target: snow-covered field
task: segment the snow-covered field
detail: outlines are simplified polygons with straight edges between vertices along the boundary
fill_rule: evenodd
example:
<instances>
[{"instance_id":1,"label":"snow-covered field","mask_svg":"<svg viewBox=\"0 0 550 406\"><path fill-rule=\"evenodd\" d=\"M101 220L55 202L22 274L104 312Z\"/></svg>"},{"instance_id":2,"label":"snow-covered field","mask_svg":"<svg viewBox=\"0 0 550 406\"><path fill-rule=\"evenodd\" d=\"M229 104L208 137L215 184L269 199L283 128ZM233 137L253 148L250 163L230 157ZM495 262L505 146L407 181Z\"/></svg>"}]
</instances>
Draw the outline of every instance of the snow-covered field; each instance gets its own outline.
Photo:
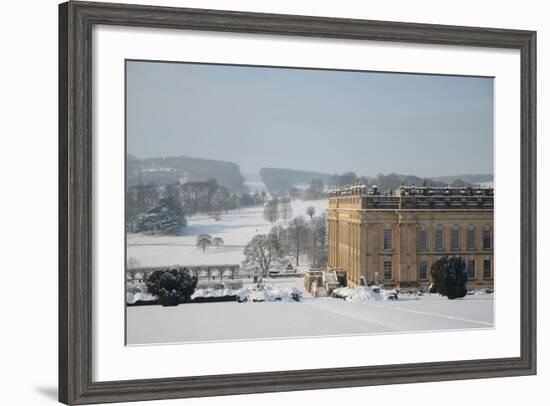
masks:
<instances>
[{"instance_id":1,"label":"snow-covered field","mask_svg":"<svg viewBox=\"0 0 550 406\"><path fill-rule=\"evenodd\" d=\"M182 304L176 307L144 306L127 308L127 344L154 344L179 342L220 341L297 337L304 337L427 331L442 330L493 328L493 294L467 296L463 299L449 300L438 295L427 295L416 297L401 295L399 300L346 300L331 298L314 298L305 294L300 301L256 302L239 303L235 302ZM270 286L284 288L300 287L302 278L269 281Z\"/></svg>"},{"instance_id":2,"label":"snow-covered field","mask_svg":"<svg viewBox=\"0 0 550 406\"><path fill-rule=\"evenodd\" d=\"M188 225L184 230L184 235L178 236L169 236L138 234L131 233L127 234L127 257L139 260L139 266L193 265L240 264L244 260L243 248L255 235L268 233L272 225L263 218L263 207L258 206L222 214L221 220L217 221L206 215L198 215L188 218ZM293 216L302 215L306 217L306 208L313 205L317 216L328 209L328 200L304 201L298 200L292 202ZM204 254L196 248L196 237L201 234L208 234L214 237L221 237L224 241L224 245L218 249L211 247ZM285 224L281 219L275 224Z\"/></svg>"}]
</instances>

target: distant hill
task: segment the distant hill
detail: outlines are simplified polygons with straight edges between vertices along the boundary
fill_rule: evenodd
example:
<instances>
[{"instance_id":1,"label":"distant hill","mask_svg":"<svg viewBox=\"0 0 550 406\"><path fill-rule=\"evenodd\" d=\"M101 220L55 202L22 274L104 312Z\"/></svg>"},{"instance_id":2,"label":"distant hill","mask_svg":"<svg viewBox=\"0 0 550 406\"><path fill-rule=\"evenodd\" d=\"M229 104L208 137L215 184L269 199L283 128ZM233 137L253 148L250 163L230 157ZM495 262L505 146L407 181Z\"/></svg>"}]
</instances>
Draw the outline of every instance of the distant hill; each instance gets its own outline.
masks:
<instances>
[{"instance_id":1,"label":"distant hill","mask_svg":"<svg viewBox=\"0 0 550 406\"><path fill-rule=\"evenodd\" d=\"M279 193L286 194L291 186L296 186L309 184L314 179L321 179L326 186L332 175L324 173L309 171L291 169L281 168L261 168L260 173L261 180L266 186L270 193Z\"/></svg>"},{"instance_id":2,"label":"distant hill","mask_svg":"<svg viewBox=\"0 0 550 406\"><path fill-rule=\"evenodd\" d=\"M404 175L393 173L385 175L379 173L375 179L369 178L369 185L376 184L378 188L381 192L388 191L393 191L402 185L407 186L423 186L423 185L440 187L448 185L447 183L428 178L423 178L413 175Z\"/></svg>"},{"instance_id":3,"label":"distant hill","mask_svg":"<svg viewBox=\"0 0 550 406\"><path fill-rule=\"evenodd\" d=\"M493 175L489 174L485 175L475 175L470 174L427 178L423 178L413 175L403 175L392 173L387 175L380 174L375 178L368 178L369 184L370 185L376 184L380 191L392 191L402 185L409 186L423 186L424 182L428 186L432 186L443 187L448 185L454 187L466 187L471 185L480 184L483 186L492 186L493 179Z\"/></svg>"},{"instance_id":4,"label":"distant hill","mask_svg":"<svg viewBox=\"0 0 550 406\"><path fill-rule=\"evenodd\" d=\"M127 185L128 187L138 184L140 176L143 184L154 183L158 185L164 185L177 182L183 183L190 181L205 181L210 179L214 179L221 185L235 192L241 192L245 190L243 183L244 179L237 164L231 162L182 156L174 157L169 157L147 158L141 159L129 154L127 156Z\"/></svg>"},{"instance_id":5,"label":"distant hill","mask_svg":"<svg viewBox=\"0 0 550 406\"><path fill-rule=\"evenodd\" d=\"M431 179L438 181L444 182L450 184L458 180L462 180L465 184L475 184L485 182L493 182L494 178L493 174L463 174L459 175L447 176L438 177L434 177Z\"/></svg>"},{"instance_id":6,"label":"distant hill","mask_svg":"<svg viewBox=\"0 0 550 406\"><path fill-rule=\"evenodd\" d=\"M333 187L345 186L346 184L365 183L370 186L376 185L381 192L389 191L393 191L402 185L407 186L421 186L425 185L430 186L443 187L449 185L456 187L466 186L473 182L463 179L459 176L447 177L425 178L414 175L406 175L393 173L385 174L379 174L375 177L357 177L352 171L341 175L291 169L277 168L261 168L260 173L261 179L271 193L275 193L286 194L291 186L299 186L308 185L312 179L321 179L326 186ZM488 175L461 175L468 179L472 179L476 176L482 177Z\"/></svg>"}]
</instances>

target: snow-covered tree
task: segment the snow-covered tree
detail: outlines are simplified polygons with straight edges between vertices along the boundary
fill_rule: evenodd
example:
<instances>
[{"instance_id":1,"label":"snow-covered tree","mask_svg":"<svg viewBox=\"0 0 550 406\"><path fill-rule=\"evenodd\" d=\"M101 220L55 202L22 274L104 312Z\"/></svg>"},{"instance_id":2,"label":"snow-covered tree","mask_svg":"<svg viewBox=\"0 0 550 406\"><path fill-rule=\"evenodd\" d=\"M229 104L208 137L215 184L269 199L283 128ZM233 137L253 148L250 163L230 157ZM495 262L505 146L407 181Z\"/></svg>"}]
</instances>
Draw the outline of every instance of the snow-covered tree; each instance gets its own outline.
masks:
<instances>
[{"instance_id":1,"label":"snow-covered tree","mask_svg":"<svg viewBox=\"0 0 550 406\"><path fill-rule=\"evenodd\" d=\"M314 242L318 243L321 246L326 248L327 244L328 230L328 217L326 213L321 213L320 215L312 219L313 237Z\"/></svg>"},{"instance_id":2,"label":"snow-covered tree","mask_svg":"<svg viewBox=\"0 0 550 406\"><path fill-rule=\"evenodd\" d=\"M213 237L212 244L217 248L215 249L219 249L224 243L224 240L220 237L215 237L214 239Z\"/></svg>"},{"instance_id":3,"label":"snow-covered tree","mask_svg":"<svg viewBox=\"0 0 550 406\"><path fill-rule=\"evenodd\" d=\"M255 204L254 199L251 195L247 193L243 193L240 197L240 199L239 203L240 207L249 207L254 205Z\"/></svg>"},{"instance_id":4,"label":"snow-covered tree","mask_svg":"<svg viewBox=\"0 0 550 406\"><path fill-rule=\"evenodd\" d=\"M308 254L313 266L316 267L321 268L325 266L328 260L327 234L328 226L328 216L323 212L320 216L314 217L311 221L313 243Z\"/></svg>"},{"instance_id":5,"label":"snow-covered tree","mask_svg":"<svg viewBox=\"0 0 550 406\"><path fill-rule=\"evenodd\" d=\"M216 221L222 220L221 219L221 211L217 208L216 207L212 209L209 214L211 218L212 218Z\"/></svg>"},{"instance_id":6,"label":"snow-covered tree","mask_svg":"<svg viewBox=\"0 0 550 406\"><path fill-rule=\"evenodd\" d=\"M290 198L282 198L280 202L280 211L281 217L286 223L292 216L293 212Z\"/></svg>"},{"instance_id":7,"label":"snow-covered tree","mask_svg":"<svg viewBox=\"0 0 550 406\"><path fill-rule=\"evenodd\" d=\"M134 232L136 226L135 224L139 216L142 211L138 206L136 193L130 190L128 190L125 195L125 205L126 225L126 229L130 232Z\"/></svg>"},{"instance_id":8,"label":"snow-covered tree","mask_svg":"<svg viewBox=\"0 0 550 406\"><path fill-rule=\"evenodd\" d=\"M310 219L312 219L315 213L315 209L314 206L309 206L306 211L307 215L311 216L310 217Z\"/></svg>"},{"instance_id":9,"label":"snow-covered tree","mask_svg":"<svg viewBox=\"0 0 550 406\"><path fill-rule=\"evenodd\" d=\"M191 274L187 269L180 270L176 269L168 270L155 271L147 277L146 284L148 292L157 297L161 305L166 306L173 306L190 301L191 296L195 289L198 280L196 276Z\"/></svg>"},{"instance_id":10,"label":"snow-covered tree","mask_svg":"<svg viewBox=\"0 0 550 406\"><path fill-rule=\"evenodd\" d=\"M126 271L127 287L132 287L138 277L139 271L140 262L136 259L132 257L128 257L127 262Z\"/></svg>"},{"instance_id":11,"label":"snow-covered tree","mask_svg":"<svg viewBox=\"0 0 550 406\"><path fill-rule=\"evenodd\" d=\"M180 190L178 184L169 184L163 187L160 193L160 198L174 198L179 201L180 201Z\"/></svg>"},{"instance_id":12,"label":"snow-covered tree","mask_svg":"<svg viewBox=\"0 0 550 406\"><path fill-rule=\"evenodd\" d=\"M178 198L173 195L169 195L160 199L158 209L158 227L161 232L167 234L176 234L181 231L181 229L187 225L187 222L184 210Z\"/></svg>"},{"instance_id":13,"label":"snow-covered tree","mask_svg":"<svg viewBox=\"0 0 550 406\"><path fill-rule=\"evenodd\" d=\"M152 211L138 216L135 225L135 232L148 232L154 234L158 230L157 225L158 216L156 211Z\"/></svg>"},{"instance_id":14,"label":"snow-covered tree","mask_svg":"<svg viewBox=\"0 0 550 406\"><path fill-rule=\"evenodd\" d=\"M272 234L267 235L261 234L262 235L257 235L245 246L244 251L245 261L243 261L243 265L247 268L258 268L263 276L267 276L270 270L274 268L281 267L284 256L281 244L276 235Z\"/></svg>"},{"instance_id":15,"label":"snow-covered tree","mask_svg":"<svg viewBox=\"0 0 550 406\"><path fill-rule=\"evenodd\" d=\"M264 212L263 214L264 218L272 224L275 223L280 216L279 207L279 200L275 198L275 199L268 201L264 208Z\"/></svg>"},{"instance_id":16,"label":"snow-covered tree","mask_svg":"<svg viewBox=\"0 0 550 406\"><path fill-rule=\"evenodd\" d=\"M221 219L221 215L223 211L227 211L229 207L229 195L230 195L228 190L224 188L218 188L218 190L212 195L210 203L210 208L211 206L210 213L211 217L218 221Z\"/></svg>"},{"instance_id":17,"label":"snow-covered tree","mask_svg":"<svg viewBox=\"0 0 550 406\"><path fill-rule=\"evenodd\" d=\"M141 232L149 232L153 234L157 232L165 234L176 234L182 230L187 224L186 214L178 198L173 195L168 195L161 198L157 206L151 209L146 213L139 216L136 222L136 231Z\"/></svg>"},{"instance_id":18,"label":"snow-covered tree","mask_svg":"<svg viewBox=\"0 0 550 406\"><path fill-rule=\"evenodd\" d=\"M289 195L292 200L295 200L301 197L302 196L302 192L299 188L292 186L289 189Z\"/></svg>"},{"instance_id":19,"label":"snow-covered tree","mask_svg":"<svg viewBox=\"0 0 550 406\"><path fill-rule=\"evenodd\" d=\"M127 269L132 269L139 268L141 264L140 265L140 261L133 257L128 257L127 262Z\"/></svg>"},{"instance_id":20,"label":"snow-covered tree","mask_svg":"<svg viewBox=\"0 0 550 406\"><path fill-rule=\"evenodd\" d=\"M324 191L324 185L322 180L318 179L312 179L308 188L304 191L303 198L305 200L315 200L323 198L325 196Z\"/></svg>"},{"instance_id":21,"label":"snow-covered tree","mask_svg":"<svg viewBox=\"0 0 550 406\"><path fill-rule=\"evenodd\" d=\"M213 241L211 236L207 234L202 234L197 237L196 244L197 248L202 249L203 253L204 254L207 248L211 246Z\"/></svg>"},{"instance_id":22,"label":"snow-covered tree","mask_svg":"<svg viewBox=\"0 0 550 406\"><path fill-rule=\"evenodd\" d=\"M288 244L291 251L292 251L296 261L296 266L299 266L299 259L301 254L305 253L307 249L311 246L312 242L312 233L311 229L306 222L303 216L299 216L291 220L287 229L288 237Z\"/></svg>"}]
</instances>

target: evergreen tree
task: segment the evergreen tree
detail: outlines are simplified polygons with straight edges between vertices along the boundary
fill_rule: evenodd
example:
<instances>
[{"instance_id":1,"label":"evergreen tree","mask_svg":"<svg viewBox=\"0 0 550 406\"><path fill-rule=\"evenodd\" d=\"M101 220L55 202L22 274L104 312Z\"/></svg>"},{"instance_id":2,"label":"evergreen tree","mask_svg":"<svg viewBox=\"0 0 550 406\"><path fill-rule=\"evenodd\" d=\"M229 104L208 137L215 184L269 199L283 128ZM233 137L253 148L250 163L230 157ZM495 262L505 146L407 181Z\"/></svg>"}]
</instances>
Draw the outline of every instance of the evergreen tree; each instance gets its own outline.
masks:
<instances>
[{"instance_id":1,"label":"evergreen tree","mask_svg":"<svg viewBox=\"0 0 550 406\"><path fill-rule=\"evenodd\" d=\"M183 208L179 200L176 196L170 195L161 199L158 208L158 226L162 233L169 234L176 234L182 230L187 224L186 216Z\"/></svg>"},{"instance_id":2,"label":"evergreen tree","mask_svg":"<svg viewBox=\"0 0 550 406\"><path fill-rule=\"evenodd\" d=\"M141 232L151 232L153 235L156 231L164 234L176 234L182 230L187 225L187 221L184 209L176 196L172 195L166 195L160 199L158 205L151 209L146 213L139 216L136 222L136 231Z\"/></svg>"},{"instance_id":3,"label":"evergreen tree","mask_svg":"<svg viewBox=\"0 0 550 406\"><path fill-rule=\"evenodd\" d=\"M173 306L190 301L191 296L195 289L198 281L197 276L193 275L186 269L180 270L176 269L164 270L156 271L149 275L146 280L146 284L148 292L156 296L160 304L164 306Z\"/></svg>"},{"instance_id":4,"label":"evergreen tree","mask_svg":"<svg viewBox=\"0 0 550 406\"><path fill-rule=\"evenodd\" d=\"M147 213L139 215L136 221L135 228L135 232L149 232L153 234L158 230L157 225L157 213L150 211Z\"/></svg>"},{"instance_id":5,"label":"evergreen tree","mask_svg":"<svg viewBox=\"0 0 550 406\"><path fill-rule=\"evenodd\" d=\"M434 263L431 268L432 284L430 288L430 292L436 292L451 299L460 298L465 296L467 292L466 286L467 280L467 275L464 258L457 256L444 256Z\"/></svg>"}]
</instances>

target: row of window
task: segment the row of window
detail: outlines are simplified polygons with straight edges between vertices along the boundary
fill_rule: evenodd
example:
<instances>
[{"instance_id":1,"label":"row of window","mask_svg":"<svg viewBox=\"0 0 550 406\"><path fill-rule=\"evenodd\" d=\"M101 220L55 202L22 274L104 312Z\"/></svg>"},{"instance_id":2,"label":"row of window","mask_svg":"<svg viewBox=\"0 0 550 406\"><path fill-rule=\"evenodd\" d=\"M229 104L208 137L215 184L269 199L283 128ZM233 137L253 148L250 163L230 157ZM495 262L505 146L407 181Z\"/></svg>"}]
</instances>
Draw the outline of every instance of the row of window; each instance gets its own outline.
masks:
<instances>
[{"instance_id":1,"label":"row of window","mask_svg":"<svg viewBox=\"0 0 550 406\"><path fill-rule=\"evenodd\" d=\"M388 250L393 249L393 229L384 229L383 236L383 244L384 250ZM457 228L451 230L451 250L461 250L460 241L460 230ZM444 231L441 229L437 229L434 236L435 246L435 250L444 250L445 245L444 242ZM476 236L476 229L469 229L467 232L467 250L473 250L477 249ZM418 241L419 250L428 250L428 234L427 230L419 230ZM489 229L485 228L483 231L482 246L483 249L491 249L491 234Z\"/></svg>"},{"instance_id":2,"label":"row of window","mask_svg":"<svg viewBox=\"0 0 550 406\"><path fill-rule=\"evenodd\" d=\"M384 280L393 280L393 261L384 261L383 265L384 275ZM419 280L424 281L428 281L428 268L427 261L419 261ZM475 260L471 259L466 261L466 271L469 279L476 279L475 270ZM483 279L491 279L491 259L483 259Z\"/></svg>"},{"instance_id":3,"label":"row of window","mask_svg":"<svg viewBox=\"0 0 550 406\"><path fill-rule=\"evenodd\" d=\"M460 237L460 230L457 228L451 230L451 250L461 250ZM474 250L477 248L476 239L476 229L469 229L467 232L467 250ZM435 250L444 250L445 245L444 242L444 233L442 229L435 230ZM483 230L482 241L482 249L491 249L491 235L490 230L486 228ZM419 245L419 250L428 250L427 237L427 230L420 230Z\"/></svg>"}]
</instances>

